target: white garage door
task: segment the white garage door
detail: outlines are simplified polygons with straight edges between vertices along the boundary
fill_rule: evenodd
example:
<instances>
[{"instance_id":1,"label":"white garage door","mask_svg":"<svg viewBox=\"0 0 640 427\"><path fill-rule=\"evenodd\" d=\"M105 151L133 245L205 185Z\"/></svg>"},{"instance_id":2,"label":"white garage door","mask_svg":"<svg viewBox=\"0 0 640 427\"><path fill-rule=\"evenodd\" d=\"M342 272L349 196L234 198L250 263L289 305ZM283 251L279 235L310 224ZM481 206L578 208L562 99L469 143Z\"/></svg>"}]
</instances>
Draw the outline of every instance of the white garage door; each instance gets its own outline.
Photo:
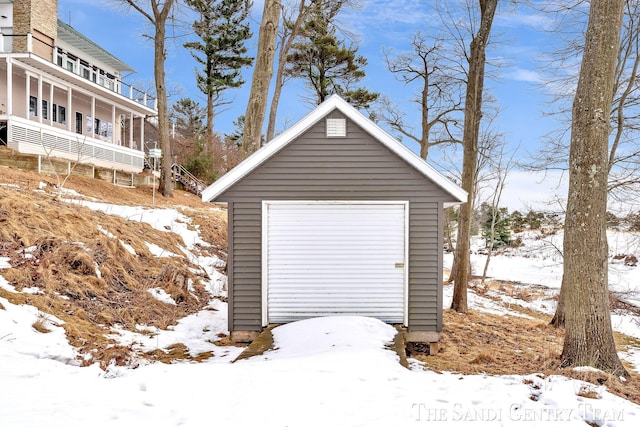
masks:
<instances>
[{"instance_id":1,"label":"white garage door","mask_svg":"<svg viewBox=\"0 0 640 427\"><path fill-rule=\"evenodd\" d=\"M264 202L263 261L263 293L266 297L263 307L264 323L281 323L319 316L338 315L358 315L375 317L387 322L405 324L406 275L407 203L361 202L344 203L312 202Z\"/></svg>"}]
</instances>

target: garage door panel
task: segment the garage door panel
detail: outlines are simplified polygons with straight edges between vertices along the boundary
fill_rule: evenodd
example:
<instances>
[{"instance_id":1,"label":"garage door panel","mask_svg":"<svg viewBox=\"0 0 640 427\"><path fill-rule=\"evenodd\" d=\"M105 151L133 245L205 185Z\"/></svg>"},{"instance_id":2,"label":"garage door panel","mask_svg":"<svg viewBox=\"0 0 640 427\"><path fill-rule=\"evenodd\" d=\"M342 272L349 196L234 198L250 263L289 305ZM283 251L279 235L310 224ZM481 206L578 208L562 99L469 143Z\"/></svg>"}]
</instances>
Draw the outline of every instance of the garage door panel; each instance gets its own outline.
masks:
<instances>
[{"instance_id":1,"label":"garage door panel","mask_svg":"<svg viewBox=\"0 0 640 427\"><path fill-rule=\"evenodd\" d=\"M268 323L278 323L325 315L360 315L376 317L388 322L403 323L405 310L406 204L369 203L359 204L312 203L308 204L279 203L269 203L265 205L267 217L265 238Z\"/></svg>"}]
</instances>

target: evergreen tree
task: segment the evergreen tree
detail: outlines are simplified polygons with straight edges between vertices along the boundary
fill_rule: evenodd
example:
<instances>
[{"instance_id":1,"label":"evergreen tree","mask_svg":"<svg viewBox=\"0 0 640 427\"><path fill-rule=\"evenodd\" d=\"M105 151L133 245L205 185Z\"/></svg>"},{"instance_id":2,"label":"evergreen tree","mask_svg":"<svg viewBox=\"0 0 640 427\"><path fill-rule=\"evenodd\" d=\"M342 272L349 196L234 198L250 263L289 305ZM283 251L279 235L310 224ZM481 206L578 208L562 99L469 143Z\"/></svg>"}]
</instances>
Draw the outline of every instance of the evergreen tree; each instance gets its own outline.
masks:
<instances>
[{"instance_id":1,"label":"evergreen tree","mask_svg":"<svg viewBox=\"0 0 640 427\"><path fill-rule=\"evenodd\" d=\"M245 116L243 115L237 118L233 123L234 127L233 132L229 134L225 134L225 140L232 144L238 147L242 146L243 137L243 133L245 126Z\"/></svg>"},{"instance_id":2,"label":"evergreen tree","mask_svg":"<svg viewBox=\"0 0 640 427\"><path fill-rule=\"evenodd\" d=\"M204 125L205 115L204 108L197 102L189 98L181 98L173 105L171 117L175 120L176 130L178 134L185 138L197 138L205 133L205 123Z\"/></svg>"},{"instance_id":3,"label":"evergreen tree","mask_svg":"<svg viewBox=\"0 0 640 427\"><path fill-rule=\"evenodd\" d=\"M201 137L194 142L193 150L186 154L184 158L184 162L183 166L191 173L198 178L208 183L215 181L218 177L218 173L213 167L214 160L211 153L207 152L205 143Z\"/></svg>"},{"instance_id":4,"label":"evergreen tree","mask_svg":"<svg viewBox=\"0 0 640 427\"><path fill-rule=\"evenodd\" d=\"M524 227L524 218L521 213L517 210L516 210L511 213L510 218L511 224L515 232L521 232Z\"/></svg>"},{"instance_id":5,"label":"evergreen tree","mask_svg":"<svg viewBox=\"0 0 640 427\"><path fill-rule=\"evenodd\" d=\"M363 69L367 64L367 59L357 53L357 47L347 46L344 40L339 40L336 34L337 30L335 19L344 2L336 2L328 6L321 7L323 2L316 2L315 7L311 12L300 34L298 41L293 44L287 59L288 65L286 74L293 77L306 79L314 94L319 105L331 94L338 94L357 108L368 108L380 95L355 85L366 75Z\"/></svg>"},{"instance_id":6,"label":"evergreen tree","mask_svg":"<svg viewBox=\"0 0 640 427\"><path fill-rule=\"evenodd\" d=\"M491 244L491 240L493 237L493 247L498 247L503 245L507 245L511 243L511 233L509 228L511 224L511 220L507 208L497 208L490 205L486 205L485 218L483 225L483 236L485 239L487 247Z\"/></svg>"},{"instance_id":7,"label":"evergreen tree","mask_svg":"<svg viewBox=\"0 0 640 427\"><path fill-rule=\"evenodd\" d=\"M540 212L536 212L532 210L529 210L529 211L524 219L524 222L528 225L530 229L540 229L545 216L544 213Z\"/></svg>"},{"instance_id":8,"label":"evergreen tree","mask_svg":"<svg viewBox=\"0 0 640 427\"><path fill-rule=\"evenodd\" d=\"M191 50L192 57L202 66L202 70L196 72L197 85L200 91L207 96L207 134L211 140L213 133L214 106L220 99L222 92L230 88L240 87L244 82L240 70L244 67L252 64L253 58L246 56L247 50L245 42L252 36L247 18L252 4L251 0L186 0L187 5L200 14L200 19L193 24L193 29L200 40L183 44L186 48Z\"/></svg>"}]
</instances>

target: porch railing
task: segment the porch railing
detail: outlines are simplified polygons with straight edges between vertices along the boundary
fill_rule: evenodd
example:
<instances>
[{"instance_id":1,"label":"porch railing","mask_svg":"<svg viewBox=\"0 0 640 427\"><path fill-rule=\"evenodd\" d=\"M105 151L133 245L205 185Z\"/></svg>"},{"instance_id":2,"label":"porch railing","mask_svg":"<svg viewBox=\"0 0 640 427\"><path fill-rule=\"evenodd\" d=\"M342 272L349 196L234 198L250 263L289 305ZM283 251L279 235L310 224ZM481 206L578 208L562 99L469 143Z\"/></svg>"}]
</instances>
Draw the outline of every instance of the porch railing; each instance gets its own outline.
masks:
<instances>
[{"instance_id":1,"label":"porch railing","mask_svg":"<svg viewBox=\"0 0 640 427\"><path fill-rule=\"evenodd\" d=\"M101 74L94 76L88 67L85 66L81 63L79 58L74 59L73 66L67 69L66 61L62 61L62 65L58 64L57 60L58 56L56 47L28 33L29 34L0 34L0 53L14 53L21 52L34 54L69 72L84 78L98 85L147 107L157 110L157 99L154 97L118 79L109 77Z\"/></svg>"},{"instance_id":2,"label":"porch railing","mask_svg":"<svg viewBox=\"0 0 640 427\"><path fill-rule=\"evenodd\" d=\"M103 167L113 168L133 172L141 172L144 166L144 152L131 148L117 145L74 133L66 130L44 127L38 123L25 119L14 117L7 122L8 128L8 146L20 152L55 157Z\"/></svg>"}]
</instances>

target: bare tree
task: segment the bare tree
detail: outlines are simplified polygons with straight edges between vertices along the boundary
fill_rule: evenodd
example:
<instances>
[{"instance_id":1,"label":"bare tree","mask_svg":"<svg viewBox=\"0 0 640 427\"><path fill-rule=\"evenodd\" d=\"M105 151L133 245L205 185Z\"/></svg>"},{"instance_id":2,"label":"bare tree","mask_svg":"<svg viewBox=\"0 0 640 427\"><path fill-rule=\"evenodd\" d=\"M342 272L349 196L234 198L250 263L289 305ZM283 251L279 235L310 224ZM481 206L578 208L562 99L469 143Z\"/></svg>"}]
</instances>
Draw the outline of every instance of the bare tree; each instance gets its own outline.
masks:
<instances>
[{"instance_id":1,"label":"bare tree","mask_svg":"<svg viewBox=\"0 0 640 427\"><path fill-rule=\"evenodd\" d=\"M81 164L85 158L83 155L84 148L87 137L83 135L82 142L79 137L76 137L76 143L71 145L76 147L75 153L76 155L74 161L68 161L67 171L62 179L54 163L52 154L54 150L54 147L46 144L41 134L39 141L41 147L45 153L45 157L50 168L50 172L55 176L57 183L57 194L55 198L62 196L65 189L64 187L74 171L77 165Z\"/></svg>"},{"instance_id":2,"label":"bare tree","mask_svg":"<svg viewBox=\"0 0 640 427\"><path fill-rule=\"evenodd\" d=\"M273 67L275 55L275 48L281 10L281 0L265 0L258 41L258 48L250 93L244 120L244 127L242 139L242 155L245 157L257 150L261 146L262 129L266 112L269 88L273 72Z\"/></svg>"},{"instance_id":3,"label":"bare tree","mask_svg":"<svg viewBox=\"0 0 640 427\"><path fill-rule=\"evenodd\" d=\"M610 108L612 132L609 144L609 175L608 184L610 200L634 200L640 192L640 146L635 135L640 127L640 92L638 88L638 74L640 63L640 2L625 0L622 29L618 47L614 85L614 94ZM571 117L571 100L575 92L576 75L584 46L584 37L588 16L588 2L584 0L569 3L557 0L549 0L541 10L556 18L556 24L550 31L553 37L552 50L544 56L551 59L543 68L544 84L543 90L550 96L555 109L547 113L558 118L560 125L544 139L542 147L535 155L527 167L537 170L559 169L565 171L568 167L569 140Z\"/></svg>"},{"instance_id":4,"label":"bare tree","mask_svg":"<svg viewBox=\"0 0 640 427\"><path fill-rule=\"evenodd\" d=\"M172 197L173 191L171 172L172 159L167 94L165 82L166 38L166 28L167 22L170 18L170 14L174 7L175 0L118 0L128 8L133 8L151 23L154 29L153 39L154 43L154 72L158 114L158 136L163 155L161 162L162 172L160 183L160 191L164 197Z\"/></svg>"},{"instance_id":5,"label":"bare tree","mask_svg":"<svg viewBox=\"0 0 640 427\"><path fill-rule=\"evenodd\" d=\"M479 26L471 41L464 115L463 145L464 149L462 175L462 188L469 193L467 202L460 207L457 239L455 257L458 266L455 270L453 299L451 308L458 312L464 312L468 311L467 296L467 286L470 279L470 239L473 204L477 169L479 132L482 113L482 101L486 60L486 50L497 6L498 0L479 0L480 18Z\"/></svg>"},{"instance_id":6,"label":"bare tree","mask_svg":"<svg viewBox=\"0 0 640 427\"><path fill-rule=\"evenodd\" d=\"M266 138L267 142L275 136L275 126L279 102L284 84L286 80L285 70L286 60L288 54L295 39L298 35L311 9L310 5L315 0L300 0L297 7L296 12L283 8L282 17L282 24L279 39L278 60L275 81L274 91L269 110L269 114Z\"/></svg>"},{"instance_id":7,"label":"bare tree","mask_svg":"<svg viewBox=\"0 0 640 427\"><path fill-rule=\"evenodd\" d=\"M637 200L640 193L640 147L636 135L640 125L640 92L638 88L638 73L640 62L640 2L627 0L624 3L621 34L619 41L615 67L614 92L609 108L611 124L608 151L608 202L620 200L627 204L633 200ZM584 0L570 3L555 0L547 2L543 10L556 18L556 26L552 28L553 39L558 41L551 52L547 55L551 60L544 69L546 87L552 87L550 95L556 108L552 113L559 118L561 125L544 140L544 144L528 167L537 170L547 170L554 169L566 171L568 167L570 114L569 101L575 93L576 74L566 70L578 69L584 47L585 33L588 17L588 2ZM556 311L550 324L563 327L565 321L564 306L566 289L563 278Z\"/></svg>"},{"instance_id":8,"label":"bare tree","mask_svg":"<svg viewBox=\"0 0 640 427\"><path fill-rule=\"evenodd\" d=\"M608 142L611 129L609 113L614 95L614 88L617 50L610 47L619 45L624 0L591 0L590 15L585 38L584 51L573 107L569 168L569 187L565 228L563 286L565 290L564 308L565 324L565 337L561 360L562 367L587 365L618 375L628 375L617 356L611 325L608 286L608 248L606 230L607 187L608 173Z\"/></svg>"},{"instance_id":9,"label":"bare tree","mask_svg":"<svg viewBox=\"0 0 640 427\"><path fill-rule=\"evenodd\" d=\"M499 208L503 191L505 186L508 175L515 165L513 154L509 159L505 161L504 156L504 145L501 145L498 156L491 156L491 169L493 169L493 181L495 182L494 189L491 195L489 226L490 224L489 237L489 243L487 249L487 256L484 267L481 282L483 285L486 279L488 269L495 245L496 237L496 227L501 214Z\"/></svg>"},{"instance_id":10,"label":"bare tree","mask_svg":"<svg viewBox=\"0 0 640 427\"><path fill-rule=\"evenodd\" d=\"M414 101L418 104L420 113L420 128L417 133L405 120L405 114L388 100L383 100L384 110L381 117L394 130L400 134L416 142L420 148L420 156L426 161L430 147L441 144L452 143L461 143L459 124L461 120L457 113L463 113L462 98L464 80L456 77L458 71L455 66L448 62L447 55L443 53L443 41L435 36L430 43L425 35L418 33L414 35L411 43L412 51L403 53L394 57L390 56L389 52L385 52L385 59L389 70L396 75L396 78L407 85L415 83L420 87L419 96Z\"/></svg>"}]
</instances>

